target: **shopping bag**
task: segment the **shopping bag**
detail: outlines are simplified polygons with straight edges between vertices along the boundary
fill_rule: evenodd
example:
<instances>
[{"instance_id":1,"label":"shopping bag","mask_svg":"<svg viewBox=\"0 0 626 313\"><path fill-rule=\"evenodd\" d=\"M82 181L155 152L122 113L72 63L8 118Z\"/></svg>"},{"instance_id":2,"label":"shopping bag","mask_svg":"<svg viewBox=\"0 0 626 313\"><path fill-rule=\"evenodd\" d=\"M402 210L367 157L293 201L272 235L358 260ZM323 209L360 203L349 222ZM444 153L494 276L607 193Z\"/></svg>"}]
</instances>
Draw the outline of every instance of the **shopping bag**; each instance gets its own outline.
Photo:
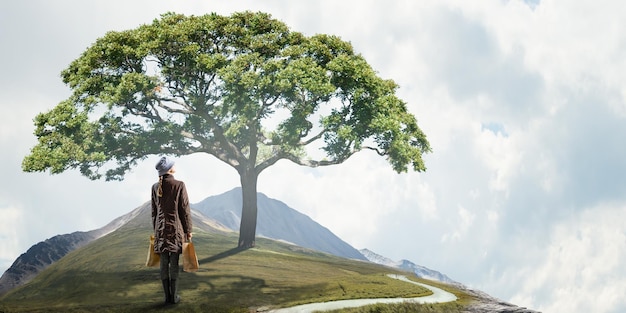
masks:
<instances>
[{"instance_id":1,"label":"shopping bag","mask_svg":"<svg viewBox=\"0 0 626 313\"><path fill-rule=\"evenodd\" d=\"M191 240L188 242L183 242L183 271L188 272L196 272L199 268L199 264L193 243Z\"/></svg>"},{"instance_id":2,"label":"shopping bag","mask_svg":"<svg viewBox=\"0 0 626 313\"><path fill-rule=\"evenodd\" d=\"M146 266L151 267L155 267L160 265L160 255L154 252L154 235L150 235L150 241L148 253L146 262Z\"/></svg>"}]
</instances>

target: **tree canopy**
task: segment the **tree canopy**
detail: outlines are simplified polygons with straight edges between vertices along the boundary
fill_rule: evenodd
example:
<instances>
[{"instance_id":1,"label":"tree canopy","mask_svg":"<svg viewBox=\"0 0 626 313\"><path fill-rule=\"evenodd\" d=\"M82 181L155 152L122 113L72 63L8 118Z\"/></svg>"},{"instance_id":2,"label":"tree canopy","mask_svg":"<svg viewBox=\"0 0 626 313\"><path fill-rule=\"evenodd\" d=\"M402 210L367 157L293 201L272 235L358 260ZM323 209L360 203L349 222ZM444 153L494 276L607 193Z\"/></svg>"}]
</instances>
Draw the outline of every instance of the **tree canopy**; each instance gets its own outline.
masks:
<instances>
[{"instance_id":1,"label":"tree canopy","mask_svg":"<svg viewBox=\"0 0 626 313\"><path fill-rule=\"evenodd\" d=\"M395 95L397 85L393 80L380 78L360 54L354 53L352 45L336 36L321 34L307 36L291 30L282 22L265 13L240 12L227 16L212 14L191 17L168 12L149 24L125 31L112 31L99 38L62 72L62 79L72 90L71 96L49 111L37 115L34 121L38 141L22 164L24 171L49 171L54 174L75 168L91 179L121 180L132 167L150 155L163 154L179 156L197 153L209 154L235 168L241 176L245 194L245 180L250 180L256 194L256 177L265 169L282 159L310 167L340 164L357 152L368 148L385 157L396 172L425 170L422 154L430 151L429 143L405 103ZM311 153L312 148L321 149L321 157Z\"/></svg>"}]
</instances>

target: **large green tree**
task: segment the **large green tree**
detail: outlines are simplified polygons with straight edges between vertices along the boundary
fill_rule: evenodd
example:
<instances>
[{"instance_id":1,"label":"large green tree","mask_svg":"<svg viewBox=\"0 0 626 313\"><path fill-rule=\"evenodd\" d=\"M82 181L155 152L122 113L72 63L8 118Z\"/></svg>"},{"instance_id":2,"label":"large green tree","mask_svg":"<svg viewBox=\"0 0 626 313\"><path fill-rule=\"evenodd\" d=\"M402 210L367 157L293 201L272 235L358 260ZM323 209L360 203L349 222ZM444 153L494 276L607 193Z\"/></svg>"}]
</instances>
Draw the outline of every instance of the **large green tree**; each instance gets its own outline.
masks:
<instances>
[{"instance_id":1,"label":"large green tree","mask_svg":"<svg viewBox=\"0 0 626 313\"><path fill-rule=\"evenodd\" d=\"M320 34L309 37L291 30L283 23L264 13L240 12L227 17L214 14L193 17L168 12L149 24L130 30L109 32L89 47L62 72L62 79L74 92L50 111L35 116L35 134L39 141L22 163L24 171L50 171L53 175L74 168L90 179L122 180L126 172L152 154L180 156L196 153L209 154L233 167L240 176L243 202L239 246L244 248L254 246L257 216L257 180L260 173L283 158L300 165L313 167L340 164L357 152L368 149L386 157L394 171L425 171L422 154L430 151L429 143L417 124L415 117L407 111L406 104L395 95L397 85L393 81L380 78L360 54L355 54L351 45L335 36Z\"/></svg>"}]
</instances>

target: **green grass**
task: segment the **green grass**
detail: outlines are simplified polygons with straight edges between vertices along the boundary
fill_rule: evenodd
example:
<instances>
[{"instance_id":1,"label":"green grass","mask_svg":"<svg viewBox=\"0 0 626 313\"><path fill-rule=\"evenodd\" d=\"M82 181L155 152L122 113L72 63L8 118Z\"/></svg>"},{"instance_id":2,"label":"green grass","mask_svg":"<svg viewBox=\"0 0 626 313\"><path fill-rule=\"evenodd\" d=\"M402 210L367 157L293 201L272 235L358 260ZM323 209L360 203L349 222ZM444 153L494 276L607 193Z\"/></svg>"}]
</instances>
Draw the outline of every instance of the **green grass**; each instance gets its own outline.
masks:
<instances>
[{"instance_id":1,"label":"green grass","mask_svg":"<svg viewBox=\"0 0 626 313\"><path fill-rule=\"evenodd\" d=\"M257 308L276 308L314 302L359 298L414 297L428 295L430 291L421 287L387 277L389 273L408 274L403 272L374 264L341 258L260 238L256 248L245 250L234 249L238 239L236 234L227 235L198 232L194 234L194 242L200 263L200 271L193 273L181 273L179 280L179 292L183 300L177 306L162 306L163 298L158 268L148 268L143 265L146 257L150 231L147 226L123 228L71 253L48 268L29 283L10 292L0 299L0 312L142 312L165 311L204 312L249 312ZM457 305L464 306L463 293L444 284L447 289L456 293L461 299ZM362 312L384 312L375 307L374 311L357 311Z\"/></svg>"},{"instance_id":2,"label":"green grass","mask_svg":"<svg viewBox=\"0 0 626 313\"><path fill-rule=\"evenodd\" d=\"M359 307L327 311L327 313L459 313L463 312L464 306L456 302L439 304L424 304L409 302L402 302L404 303L386 304L376 304Z\"/></svg>"}]
</instances>

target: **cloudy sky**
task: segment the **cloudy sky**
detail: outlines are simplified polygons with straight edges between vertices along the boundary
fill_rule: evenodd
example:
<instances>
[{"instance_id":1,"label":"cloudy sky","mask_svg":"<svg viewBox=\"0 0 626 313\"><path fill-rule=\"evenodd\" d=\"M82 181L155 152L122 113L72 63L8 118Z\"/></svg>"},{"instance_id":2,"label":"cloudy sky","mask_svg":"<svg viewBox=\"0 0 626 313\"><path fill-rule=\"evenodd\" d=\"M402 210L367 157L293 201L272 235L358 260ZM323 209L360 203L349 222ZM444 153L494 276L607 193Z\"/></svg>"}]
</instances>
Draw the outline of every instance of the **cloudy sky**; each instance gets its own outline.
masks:
<instances>
[{"instance_id":1,"label":"cloudy sky","mask_svg":"<svg viewBox=\"0 0 626 313\"><path fill-rule=\"evenodd\" d=\"M456 280L507 301L546 312L626 312L626 154L626 11L620 1L582 1L578 0L390 1L38 1L1 1L0 10L0 104L5 117L0 125L0 159L2 178L0 185L0 268L2 272L31 245L58 234L97 228L149 200L149 188L156 178L153 167L157 157L152 155L121 182L90 181L74 171L52 176L46 173L22 173L20 163L36 142L32 120L37 113L47 111L71 94L60 78L60 72L106 31L130 29L148 23L166 11L197 15L215 12L226 15L241 10L266 11L304 34L332 33L351 43L382 77L393 79L400 85L398 95L405 100L434 148L425 158L428 169L425 173L396 174L386 162L373 153L362 152L341 165L318 169L301 168L288 162L279 162L260 176L258 190L308 215L357 248L367 248L393 259L405 259L441 271ZM178 158L178 178L186 181L193 203L239 186L237 172L206 154Z\"/></svg>"}]
</instances>

